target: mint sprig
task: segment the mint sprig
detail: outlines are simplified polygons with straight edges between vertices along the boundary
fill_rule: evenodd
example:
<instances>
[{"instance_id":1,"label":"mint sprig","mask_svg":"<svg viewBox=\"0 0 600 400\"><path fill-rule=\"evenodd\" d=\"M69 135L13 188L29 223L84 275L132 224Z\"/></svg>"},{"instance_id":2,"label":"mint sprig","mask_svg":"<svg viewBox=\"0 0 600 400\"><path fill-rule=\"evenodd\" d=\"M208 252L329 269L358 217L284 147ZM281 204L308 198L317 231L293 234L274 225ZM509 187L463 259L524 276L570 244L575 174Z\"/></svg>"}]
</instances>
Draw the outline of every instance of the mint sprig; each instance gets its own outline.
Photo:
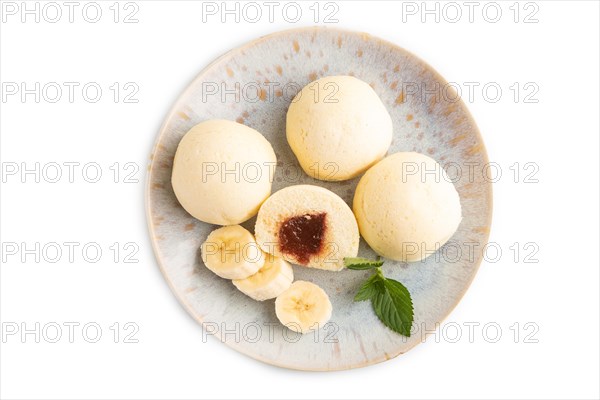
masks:
<instances>
[{"instance_id":1,"label":"mint sprig","mask_svg":"<svg viewBox=\"0 0 600 400\"><path fill-rule=\"evenodd\" d=\"M375 313L382 323L392 330L402 335L409 337L414 318L414 310L411 296L409 291L402 283L384 276L381 268L383 261L360 258L345 258L344 261L347 268L355 270L360 270L375 269L375 273L368 278L363 284L355 296L353 301L363 301L370 300Z\"/></svg>"},{"instance_id":2,"label":"mint sprig","mask_svg":"<svg viewBox=\"0 0 600 400\"><path fill-rule=\"evenodd\" d=\"M376 294L382 290L381 286L383 282L378 274L373 274L370 278L366 280L357 293L354 298L354 301L363 301L372 299Z\"/></svg>"},{"instance_id":3,"label":"mint sprig","mask_svg":"<svg viewBox=\"0 0 600 400\"><path fill-rule=\"evenodd\" d=\"M350 269L357 270L366 270L371 269L376 267L380 267L383 265L383 261L377 260L371 260L364 258L360 258L344 258L344 262L346 267Z\"/></svg>"}]
</instances>

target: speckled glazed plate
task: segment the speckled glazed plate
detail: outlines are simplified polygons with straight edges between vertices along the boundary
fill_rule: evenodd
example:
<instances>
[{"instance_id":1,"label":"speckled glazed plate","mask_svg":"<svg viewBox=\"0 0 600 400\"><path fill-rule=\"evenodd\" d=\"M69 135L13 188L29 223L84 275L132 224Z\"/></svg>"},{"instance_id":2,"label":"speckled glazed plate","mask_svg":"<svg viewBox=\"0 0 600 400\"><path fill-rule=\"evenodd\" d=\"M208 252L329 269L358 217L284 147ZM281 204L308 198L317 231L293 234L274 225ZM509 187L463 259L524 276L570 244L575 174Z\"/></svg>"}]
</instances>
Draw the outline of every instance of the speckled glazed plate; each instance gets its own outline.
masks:
<instances>
[{"instance_id":1,"label":"speckled glazed plate","mask_svg":"<svg viewBox=\"0 0 600 400\"><path fill-rule=\"evenodd\" d=\"M278 366L303 370L339 370L365 366L387 360L404 353L422 341L424 330L433 330L459 302L475 275L481 260L480 254L467 258L468 248L461 244L476 242L483 246L488 239L492 209L491 184L480 174L457 173L457 167L487 164L486 151L478 130L464 104L455 97L443 78L424 62L400 47L367 34L326 28L304 28L276 33L253 41L223 55L203 70L180 97L166 119L159 133L151 159L147 191L147 213L151 237L158 263L172 290L184 307L206 330L231 347L256 359ZM286 111L293 96L301 87L318 78L330 75L353 75L371 84L391 114L395 135L388 154L400 151L417 151L429 155L455 172L449 171L460 194L463 216L462 223L441 257L431 256L425 262L407 263L385 261L384 274L403 282L412 294L415 309L414 334L408 339L389 330L375 316L368 302L353 303L353 296L370 271L351 271L331 272L294 266L295 279L311 281L319 285L329 294L333 307L331 323L318 332L299 337L278 323L275 313L274 301L256 302L239 292L230 281L218 277L205 268L199 255L199 246L215 226L195 220L178 204L170 182L174 154L180 139L195 124L208 119L229 119L243 123L261 132L272 144L279 161L272 192L293 184L316 184L332 190L350 204L359 178L343 182L325 182L313 180L303 173L286 141L285 130ZM361 238L359 256L374 257L374 253ZM242 225L253 232L255 218ZM430 94L437 84L439 95ZM237 87L239 95L231 94Z\"/></svg>"}]
</instances>

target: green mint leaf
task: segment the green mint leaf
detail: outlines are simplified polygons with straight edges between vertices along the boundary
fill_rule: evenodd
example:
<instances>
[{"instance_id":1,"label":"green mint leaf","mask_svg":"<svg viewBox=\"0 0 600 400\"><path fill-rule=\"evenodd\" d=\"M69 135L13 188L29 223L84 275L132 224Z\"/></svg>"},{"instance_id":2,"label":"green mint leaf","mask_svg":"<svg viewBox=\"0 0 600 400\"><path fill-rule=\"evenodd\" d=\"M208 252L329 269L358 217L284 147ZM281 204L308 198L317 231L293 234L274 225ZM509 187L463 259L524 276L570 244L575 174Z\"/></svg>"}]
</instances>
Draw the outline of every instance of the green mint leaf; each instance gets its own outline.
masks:
<instances>
[{"instance_id":1,"label":"green mint leaf","mask_svg":"<svg viewBox=\"0 0 600 400\"><path fill-rule=\"evenodd\" d=\"M381 269L383 263L377 256L377 260L371 260L364 258L344 258L345 265L348 269L359 270L364 270L375 269L375 273L366 280L354 297L354 301L360 301L371 300L372 307L375 313L382 323L395 332L410 337L411 329L414 319L414 310L411 295L405 286L401 283L395 280L385 278Z\"/></svg>"},{"instance_id":2,"label":"green mint leaf","mask_svg":"<svg viewBox=\"0 0 600 400\"><path fill-rule=\"evenodd\" d=\"M371 298L372 305L375 313L382 322L392 330L405 336L410 337L410 333L414 317L414 313L412 301L410 294L406 287L399 282L391 279L384 279L381 285L376 285L377 291L375 295Z\"/></svg>"},{"instance_id":3,"label":"green mint leaf","mask_svg":"<svg viewBox=\"0 0 600 400\"><path fill-rule=\"evenodd\" d=\"M366 270L383 266L384 261L376 260L371 260L364 258L358 258L344 258L344 262L345 266L349 269L356 270Z\"/></svg>"},{"instance_id":4,"label":"green mint leaf","mask_svg":"<svg viewBox=\"0 0 600 400\"><path fill-rule=\"evenodd\" d=\"M380 291L384 290L383 284L383 280L379 274L374 274L365 281L355 296L353 301L363 301L371 299Z\"/></svg>"}]
</instances>

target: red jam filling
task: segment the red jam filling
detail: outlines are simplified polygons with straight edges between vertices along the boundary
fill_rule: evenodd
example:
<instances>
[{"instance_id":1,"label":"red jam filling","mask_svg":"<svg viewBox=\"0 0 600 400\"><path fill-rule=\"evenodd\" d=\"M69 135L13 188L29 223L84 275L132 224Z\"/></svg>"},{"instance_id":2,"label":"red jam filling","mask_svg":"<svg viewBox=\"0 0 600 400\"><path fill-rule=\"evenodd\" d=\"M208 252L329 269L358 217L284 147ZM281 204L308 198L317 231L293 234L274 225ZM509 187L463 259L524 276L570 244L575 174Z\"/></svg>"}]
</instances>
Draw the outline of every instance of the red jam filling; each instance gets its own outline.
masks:
<instances>
[{"instance_id":1,"label":"red jam filling","mask_svg":"<svg viewBox=\"0 0 600 400\"><path fill-rule=\"evenodd\" d=\"M281 251L285 254L293 256L300 264L308 264L311 257L320 253L324 245L323 241L326 229L326 213L319 213L311 214L307 213L302 215L291 217L284 221L279 230L279 243Z\"/></svg>"}]
</instances>

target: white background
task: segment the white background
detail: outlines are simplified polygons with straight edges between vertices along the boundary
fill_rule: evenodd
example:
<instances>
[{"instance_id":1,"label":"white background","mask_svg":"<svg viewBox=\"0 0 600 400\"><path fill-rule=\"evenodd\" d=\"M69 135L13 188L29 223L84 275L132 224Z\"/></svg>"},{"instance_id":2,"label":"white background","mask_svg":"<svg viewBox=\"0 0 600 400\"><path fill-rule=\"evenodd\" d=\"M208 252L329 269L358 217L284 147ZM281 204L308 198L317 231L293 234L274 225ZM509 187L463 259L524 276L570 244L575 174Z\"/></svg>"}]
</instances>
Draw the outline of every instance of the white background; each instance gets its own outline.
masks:
<instances>
[{"instance_id":1,"label":"white background","mask_svg":"<svg viewBox=\"0 0 600 400\"><path fill-rule=\"evenodd\" d=\"M69 343L67 327L57 344L32 335L3 335L0 350L0 397L5 398L191 398L214 397L429 398L599 398L599 292L598 225L599 5L596 1L574 2L537 1L537 24L522 21L534 9L518 3L521 12L515 24L513 2L498 2L503 13L498 23L486 22L480 4L469 23L466 5L457 2L464 16L455 24L430 14L422 24L420 14L406 15L401 2L338 2L337 26L367 32L391 41L419 55L451 82L497 83L504 91L498 102L485 101L479 88L467 104L479 125L491 160L502 166L503 177L494 185L494 215L491 239L504 250L499 262L484 262L468 293L445 322L463 327L459 342L449 343L450 330L436 342L435 335L405 355L381 364L356 370L327 373L298 372L271 367L232 351L213 337L203 342L201 327L180 307L158 270L147 234L143 197L147 162L158 128L178 95L202 68L219 55L247 41L278 30L314 24L309 2L302 2L303 19L289 24L277 11L271 24L265 15L259 23L229 21L223 25L217 15L202 23L202 2L136 1L138 24L113 23L112 2L100 2L104 13L99 23L88 23L81 16L82 1L70 24L65 5L61 22L51 23L5 14L0 33L1 81L28 84L54 82L96 82L104 89L99 102L89 104L76 89L73 104L65 97L55 104L15 95L1 101L1 157L4 172L12 163L97 162L104 173L99 183L86 183L77 168L74 182L36 183L32 175L22 184L20 174L5 177L1 193L1 241L8 243L95 242L103 248L103 257L97 264L84 261L79 246L72 264L65 253L58 263L6 254L1 269L1 319L5 330L15 325L78 322L73 343ZM138 183L112 182L114 162L139 164ZM113 82L138 84L135 104L113 101ZM514 182L514 171L508 168L515 163L537 163L536 183ZM136 242L138 263L123 263L123 249L115 263L109 245ZM80 327L90 321L100 325L104 336L96 343L87 343ZM526 103L523 90L515 100L511 85L537 84L536 103ZM502 328L502 337L494 344L482 333L481 326L492 321ZM525 263L525 243L538 244L537 263ZM124 343L124 324L137 323L136 343ZM481 323L470 344L465 322ZM110 326L120 322L121 335L116 344ZM521 250L516 260L510 246L517 242ZM540 329L525 341L536 325Z\"/></svg>"}]
</instances>

